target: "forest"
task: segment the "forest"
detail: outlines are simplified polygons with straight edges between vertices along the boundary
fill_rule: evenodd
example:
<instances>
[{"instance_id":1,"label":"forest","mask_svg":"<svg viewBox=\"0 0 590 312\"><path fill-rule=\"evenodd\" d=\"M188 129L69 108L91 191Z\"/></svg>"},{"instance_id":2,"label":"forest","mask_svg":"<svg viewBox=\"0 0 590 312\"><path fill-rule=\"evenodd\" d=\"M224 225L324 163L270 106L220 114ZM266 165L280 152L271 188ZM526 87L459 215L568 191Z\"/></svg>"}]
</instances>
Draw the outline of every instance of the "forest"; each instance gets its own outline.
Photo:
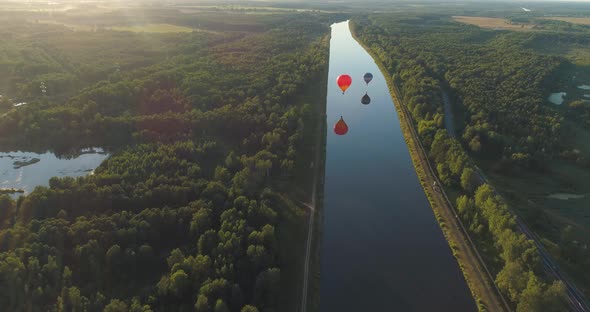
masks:
<instances>
[{"instance_id":1,"label":"forest","mask_svg":"<svg viewBox=\"0 0 590 312\"><path fill-rule=\"evenodd\" d=\"M339 16L309 13L287 13L269 18L256 15L240 15L242 23L252 27L234 27L202 22L207 31L148 34L109 30L107 22L91 30L71 29L75 17L54 15L60 23L44 24L4 12L1 16L0 39L0 69L11 74L0 78L0 87L6 97L29 103L18 107L0 106L0 145L6 148L49 149L64 153L93 145L108 148L113 154L90 175L79 178L51 178L48 187L38 187L31 193L14 200L7 196L0 196L0 306L10 311L281 311L281 284L283 264L289 262L300 241L283 239L284 224L301 222L296 202L310 199L305 179L311 158L303 155L303 142L317 123L315 103L303 102L298 95L308 89L319 95L325 84L308 82L327 72L329 25ZM165 16L167 23L185 24L189 17L174 12ZM223 12L216 17L204 16L203 21L221 21ZM114 16L97 14L94 20Z\"/></svg>"},{"instance_id":2,"label":"forest","mask_svg":"<svg viewBox=\"0 0 590 312\"><path fill-rule=\"evenodd\" d=\"M513 175L531 171L544 172L549 170L552 161L562 158L568 147L566 137L572 134L567 108L550 107L544 97L559 79L563 68L572 65L566 58L533 50L534 43L549 38L573 36L556 33L533 33L485 30L478 27L456 23L448 15L432 13L428 14L376 14L353 18L355 33L372 51L390 74L401 95L403 103L411 113L413 121L440 179L456 202L457 209L495 278L495 283L515 311L566 311L564 285L548 278L544 271L537 247L518 230L513 212L512 201L508 201L489 185L481 182L478 165L498 175ZM581 246L573 247L564 238L572 239L571 227L568 235L558 236L563 249L546 239L553 247L552 253L569 268L576 266L581 274L573 277L580 282L584 282L584 273L590 266L590 252ZM445 92L453 103L452 111L456 133L447 131L443 97ZM550 218L537 209L535 220L546 222Z\"/></svg>"}]
</instances>

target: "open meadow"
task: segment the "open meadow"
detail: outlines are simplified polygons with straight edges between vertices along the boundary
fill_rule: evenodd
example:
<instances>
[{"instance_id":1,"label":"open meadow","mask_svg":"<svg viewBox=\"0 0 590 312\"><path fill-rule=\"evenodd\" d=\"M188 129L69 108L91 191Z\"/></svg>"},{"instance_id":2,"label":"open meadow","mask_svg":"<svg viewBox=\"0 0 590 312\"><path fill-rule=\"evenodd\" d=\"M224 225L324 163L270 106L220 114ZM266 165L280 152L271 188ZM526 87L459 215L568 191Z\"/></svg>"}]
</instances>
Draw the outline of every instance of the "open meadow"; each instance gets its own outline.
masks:
<instances>
[{"instance_id":1,"label":"open meadow","mask_svg":"<svg viewBox=\"0 0 590 312\"><path fill-rule=\"evenodd\" d=\"M533 30L536 26L529 24L515 24L504 18L481 17L471 16L453 16L453 20L462 23L478 26L484 28L498 30L528 31Z\"/></svg>"}]
</instances>

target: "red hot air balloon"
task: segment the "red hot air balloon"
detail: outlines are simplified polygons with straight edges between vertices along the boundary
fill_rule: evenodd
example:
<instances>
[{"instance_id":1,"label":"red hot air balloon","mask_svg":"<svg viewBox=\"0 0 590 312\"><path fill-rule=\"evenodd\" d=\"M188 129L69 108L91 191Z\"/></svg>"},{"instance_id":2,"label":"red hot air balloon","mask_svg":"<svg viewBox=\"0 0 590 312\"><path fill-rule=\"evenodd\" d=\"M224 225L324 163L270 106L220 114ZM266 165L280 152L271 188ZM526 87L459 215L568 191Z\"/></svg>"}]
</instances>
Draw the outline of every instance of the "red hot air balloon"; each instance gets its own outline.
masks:
<instances>
[{"instance_id":1,"label":"red hot air balloon","mask_svg":"<svg viewBox=\"0 0 590 312\"><path fill-rule=\"evenodd\" d=\"M341 116L340 120L334 125L334 132L338 135L345 135L348 131L348 127L347 125Z\"/></svg>"},{"instance_id":2,"label":"red hot air balloon","mask_svg":"<svg viewBox=\"0 0 590 312\"><path fill-rule=\"evenodd\" d=\"M352 83L352 78L348 75L344 74L337 77L337 83L340 88L343 92L343 94L349 88Z\"/></svg>"}]
</instances>

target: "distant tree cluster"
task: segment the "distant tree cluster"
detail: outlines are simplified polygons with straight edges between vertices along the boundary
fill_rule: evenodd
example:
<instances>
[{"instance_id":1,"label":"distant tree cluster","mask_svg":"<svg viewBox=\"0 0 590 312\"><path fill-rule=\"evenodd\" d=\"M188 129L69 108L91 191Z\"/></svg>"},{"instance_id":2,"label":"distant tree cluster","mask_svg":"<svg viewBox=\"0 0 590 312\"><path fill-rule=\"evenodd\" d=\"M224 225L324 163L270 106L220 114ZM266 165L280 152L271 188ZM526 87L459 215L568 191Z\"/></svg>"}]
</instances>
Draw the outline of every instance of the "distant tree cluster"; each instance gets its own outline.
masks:
<instances>
[{"instance_id":1,"label":"distant tree cluster","mask_svg":"<svg viewBox=\"0 0 590 312\"><path fill-rule=\"evenodd\" d=\"M283 205L280 198L268 188L251 200L247 197L227 194L232 189L215 180L204 184L199 199L185 205L160 208L145 208L129 204L124 207L137 207L134 211L124 210L117 204L110 213L100 214L96 211L85 211L84 216L72 217L64 208L51 216L23 223L21 215L7 219L17 221L11 226L5 224L0 236L1 247L0 262L1 290L0 300L9 311L56 309L60 311L107 311L127 311L120 307L135 306L139 309L209 311L220 306L230 311L238 311L250 304L262 310L276 310L280 277L276 235L277 211ZM54 201L33 199L55 211L61 208L60 201L70 202L63 192L78 193L77 189L64 184L44 190L46 196L60 197ZM85 195L94 199L78 203L82 205L100 204L110 200L123 202L103 187ZM84 179L79 179L80 187L91 189ZM120 185L116 184L110 188L121 190ZM8 200L8 206L13 208L16 204ZM7 196L0 200L6 206Z\"/></svg>"},{"instance_id":2,"label":"distant tree cluster","mask_svg":"<svg viewBox=\"0 0 590 312\"><path fill-rule=\"evenodd\" d=\"M462 218L469 226L469 230L481 240L493 241L494 253L498 254L497 265L500 269L496 277L496 283L498 287L516 306L516 311L568 311L564 304L565 287L560 281L548 282L544 281L542 263L536 247L532 241L528 239L516 229L516 221L501 198L494 191L489 185L485 184L479 187L473 197L466 195L460 196L457 200L457 208Z\"/></svg>"}]
</instances>

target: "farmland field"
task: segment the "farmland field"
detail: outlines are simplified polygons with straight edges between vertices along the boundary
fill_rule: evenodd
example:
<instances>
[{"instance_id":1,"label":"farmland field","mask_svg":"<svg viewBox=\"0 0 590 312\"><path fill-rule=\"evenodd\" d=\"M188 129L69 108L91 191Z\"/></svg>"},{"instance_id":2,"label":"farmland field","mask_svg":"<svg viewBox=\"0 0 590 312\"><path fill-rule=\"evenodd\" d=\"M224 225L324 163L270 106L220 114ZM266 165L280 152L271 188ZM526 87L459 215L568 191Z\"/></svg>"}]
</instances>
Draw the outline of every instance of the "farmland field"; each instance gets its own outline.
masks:
<instances>
[{"instance_id":1,"label":"farmland field","mask_svg":"<svg viewBox=\"0 0 590 312\"><path fill-rule=\"evenodd\" d=\"M534 29L534 25L528 24L511 24L507 19L501 18L480 17L472 16L453 16L453 20L462 23L474 25L484 28L495 29L511 30L520 31L529 31Z\"/></svg>"},{"instance_id":2,"label":"farmland field","mask_svg":"<svg viewBox=\"0 0 590 312\"><path fill-rule=\"evenodd\" d=\"M148 23L146 24L136 24L106 27L102 27L102 29L116 31L126 31L139 33L143 32L150 33L182 33L186 32L199 31L198 29L194 29L189 27L181 26L171 24L157 23ZM38 20L38 24L60 25L75 31L94 31L98 28L93 25L82 24L66 23L61 22L56 20Z\"/></svg>"}]
</instances>

